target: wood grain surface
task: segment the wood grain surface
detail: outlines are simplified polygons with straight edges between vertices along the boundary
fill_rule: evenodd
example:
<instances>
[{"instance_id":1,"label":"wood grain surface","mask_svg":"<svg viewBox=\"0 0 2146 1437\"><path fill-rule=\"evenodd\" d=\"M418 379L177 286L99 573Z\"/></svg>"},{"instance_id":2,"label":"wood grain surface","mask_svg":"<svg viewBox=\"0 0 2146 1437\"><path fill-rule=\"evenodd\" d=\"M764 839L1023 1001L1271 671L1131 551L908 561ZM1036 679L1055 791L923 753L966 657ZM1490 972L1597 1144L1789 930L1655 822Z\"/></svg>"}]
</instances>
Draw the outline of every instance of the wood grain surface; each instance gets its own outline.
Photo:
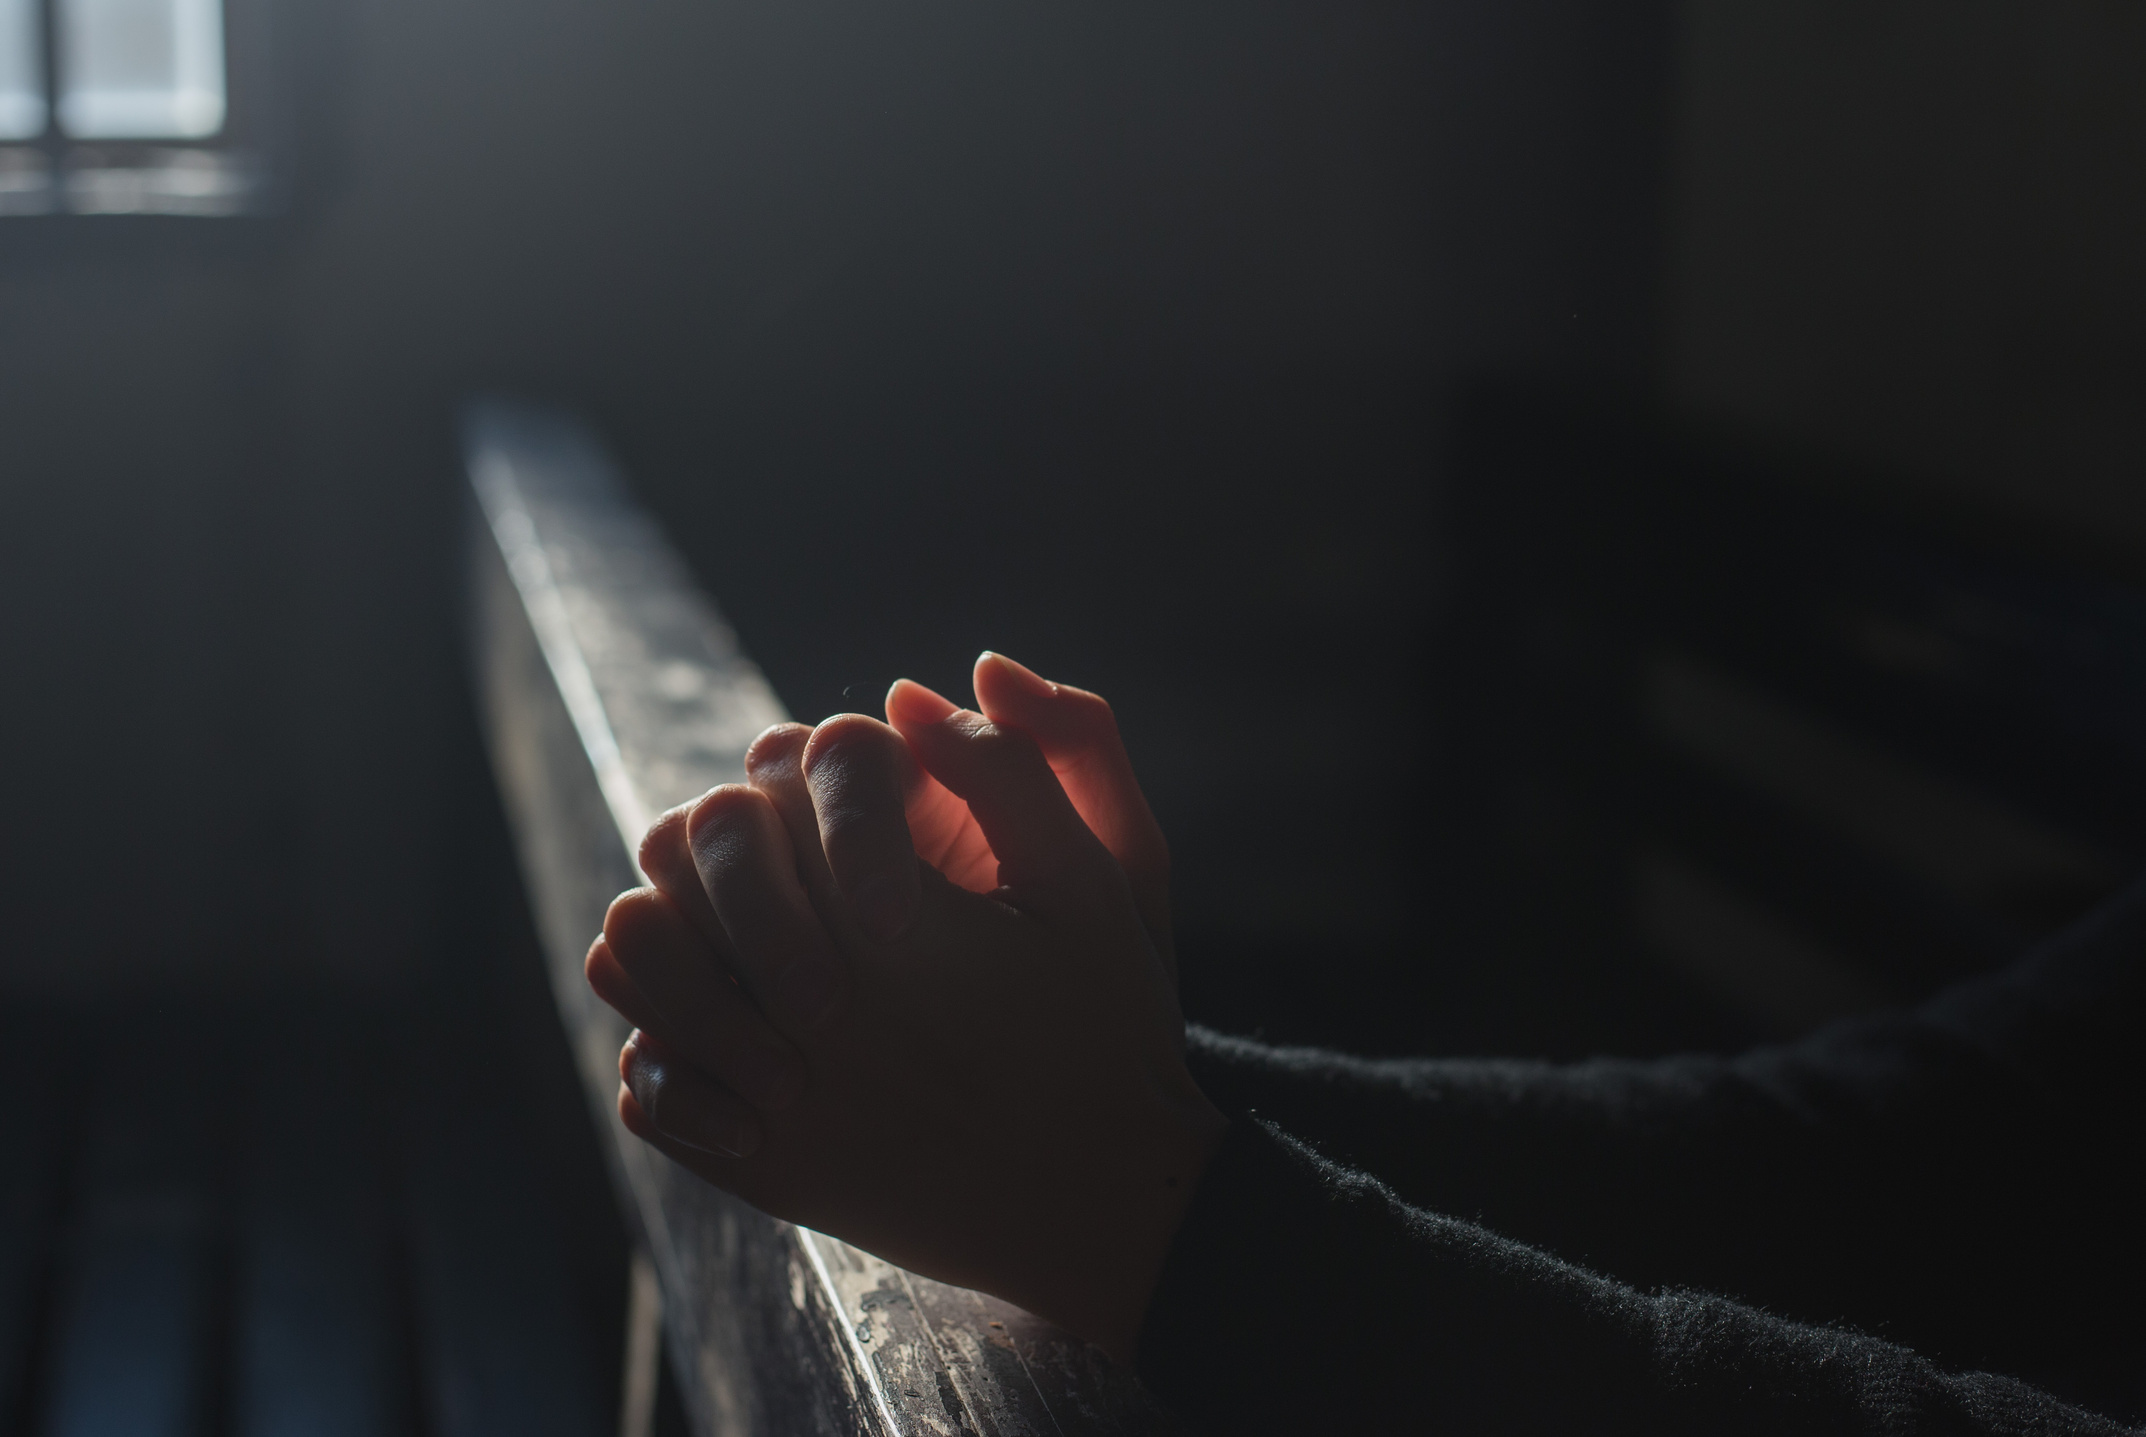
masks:
<instances>
[{"instance_id":1,"label":"wood grain surface","mask_svg":"<svg viewBox=\"0 0 2146 1437\"><path fill-rule=\"evenodd\" d=\"M744 749L761 730L788 715L649 515L638 508L594 433L569 416L502 401L482 401L465 413L465 452L475 505L470 558L472 653L490 750L550 967L557 1002L622 1196L662 1287L666 1342L697 1434L918 1433L1013 1437L1172 1430L1133 1377L1089 1346L1005 1302L913 1275L838 1241L771 1218L678 1168L628 1135L615 1119L616 1062L626 1025L587 990L581 962L612 896L642 881L632 854L651 817L722 782L742 780Z\"/></svg>"}]
</instances>

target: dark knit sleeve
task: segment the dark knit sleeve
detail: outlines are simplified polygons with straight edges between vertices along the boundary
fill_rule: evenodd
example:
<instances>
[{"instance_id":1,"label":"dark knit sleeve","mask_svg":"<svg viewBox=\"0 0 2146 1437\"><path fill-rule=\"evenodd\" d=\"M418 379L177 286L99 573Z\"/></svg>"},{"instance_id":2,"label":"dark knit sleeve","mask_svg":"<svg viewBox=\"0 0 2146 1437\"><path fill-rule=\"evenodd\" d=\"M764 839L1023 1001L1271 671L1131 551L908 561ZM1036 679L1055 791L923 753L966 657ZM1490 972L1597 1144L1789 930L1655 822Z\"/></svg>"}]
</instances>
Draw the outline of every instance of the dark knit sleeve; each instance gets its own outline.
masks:
<instances>
[{"instance_id":1,"label":"dark knit sleeve","mask_svg":"<svg viewBox=\"0 0 2146 1437\"><path fill-rule=\"evenodd\" d=\"M2004 1377L1945 1372L1907 1350L1861 1334L1788 1322L1722 1298L1673 1291L1645 1294L1464 1221L1413 1208L1375 1180L1332 1164L1254 1116L1233 1125L1179 1232L1144 1324L1138 1354L1142 1376L1196 1434L1437 1433L2120 1433L2127 1430Z\"/></svg>"},{"instance_id":2,"label":"dark knit sleeve","mask_svg":"<svg viewBox=\"0 0 2146 1437\"><path fill-rule=\"evenodd\" d=\"M1194 1077L1227 1114L1256 1111L1347 1167L1374 1174L1404 1203L1458 1216L1645 1290L1692 1287L1726 1294L1796 1318L1879 1329L1950 1365L2046 1375L2125 1362L2146 1368L2146 1324L2131 1316L2146 1282L2146 1228L2137 1211L2146 1171L2146 885L2139 886L2008 971L1953 989L1916 1009L1837 1024L1796 1043L1735 1055L1557 1064L1479 1060L1383 1061L1272 1047L1195 1030L1189 1038Z\"/></svg>"}]
</instances>

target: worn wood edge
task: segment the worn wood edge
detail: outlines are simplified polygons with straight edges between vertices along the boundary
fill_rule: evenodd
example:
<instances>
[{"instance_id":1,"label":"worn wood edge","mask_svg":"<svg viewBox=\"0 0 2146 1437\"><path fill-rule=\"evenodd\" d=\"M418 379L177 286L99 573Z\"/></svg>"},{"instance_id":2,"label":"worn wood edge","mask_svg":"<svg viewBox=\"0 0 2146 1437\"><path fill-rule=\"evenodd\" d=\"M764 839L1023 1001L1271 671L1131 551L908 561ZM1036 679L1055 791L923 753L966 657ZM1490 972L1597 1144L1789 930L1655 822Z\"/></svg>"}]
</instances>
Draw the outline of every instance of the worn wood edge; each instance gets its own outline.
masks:
<instances>
[{"instance_id":1,"label":"worn wood edge","mask_svg":"<svg viewBox=\"0 0 2146 1437\"><path fill-rule=\"evenodd\" d=\"M815 1315L859 1430L1006 1434L1168 1430L1137 1382L1094 1349L1008 1303L914 1275L832 1238L771 1219L662 1161L616 1122L616 1054L626 1026L595 1000L580 977L583 931L553 903L541 914L555 991L600 1123L611 1130L614 1172L663 1280L667 1331L678 1371L692 1375L686 1402L704 1434L751 1429L769 1415L736 1387L769 1375L710 1370L711 1345L695 1294L679 1290L689 1269L671 1220L682 1193L714 1194L726 1205L724 1221L769 1224L790 1254L789 1302L801 1317ZM564 814L531 812L532 798L557 784L527 736L515 739L514 684L501 674L501 634L514 634L536 654L580 760L591 808L581 826L607 825L612 840L588 857L615 877L581 925L590 939L610 894L643 879L634 856L651 815L713 784L741 779L745 735L721 755L669 756L673 785L692 778L686 792L650 794L645 776L660 767L617 730L600 655L592 661L580 630L603 623L591 610L605 575L556 572L561 564L603 566L605 541L631 560L632 574L613 601L639 600L689 630L708 655L705 689L746 695L745 709L780 722L782 708L654 526L634 508L593 438L564 418L496 403L473 406L464 423L471 489L477 511L472 535L479 664L487 731L527 872L561 867L540 854ZM589 483L553 513L531 495L498 432L518 424L548 426L579 444ZM666 673L691 660L673 649L663 655ZM577 531L599 535L576 553ZM626 716L651 721L626 698ZM733 1356L746 1356L733 1332Z\"/></svg>"},{"instance_id":2,"label":"worn wood edge","mask_svg":"<svg viewBox=\"0 0 2146 1437\"><path fill-rule=\"evenodd\" d=\"M594 1120L612 1139L603 1146L630 1219L663 1279L666 1338L696 1430L709 1436L770 1430L762 1367L740 1323L759 1319L737 1309L768 1292L770 1247L788 1255L797 1245L791 1229L677 1170L623 1130L615 1115L616 1055L627 1026L594 1000L579 976L581 934L593 937L608 897L636 881L629 851L620 843L590 769L571 772L580 745L562 701L551 695L555 713L530 715L526 684L499 671L514 663L509 644L494 638L485 657L489 737L545 939L546 965ZM792 1304L819 1336L850 1406L869 1406L870 1374L833 1329L846 1325L834 1293L796 1291ZM517 621L524 617L500 556L481 552L479 606ZM880 1431L884 1422L811 1422L808 1431ZM523 624L524 663L543 664L534 633ZM599 852L564 859L545 847L571 847L578 839ZM545 881L578 868L592 870L583 883ZM561 768L581 783L582 794L556 782ZM560 734L531 733L548 718ZM687 1275L715 1276L713 1285L693 1283Z\"/></svg>"},{"instance_id":3,"label":"worn wood edge","mask_svg":"<svg viewBox=\"0 0 2146 1437\"><path fill-rule=\"evenodd\" d=\"M477 601L491 611L481 626L496 634L503 619L499 580L509 587L530 639L541 658L613 826L620 880L611 891L645 880L636 859L639 838L653 815L629 772L536 529L505 455L472 446L470 480L483 528L475 563L491 560L492 585L479 568ZM594 1107L613 1138L607 1153L660 1275L665 1274L667 1324L681 1340L673 1357L679 1371L692 1374L700 1391L686 1395L700 1428L712 1435L753 1425L750 1401L708 1402L709 1390L732 1387L740 1373L711 1371L700 1312L692 1294L676 1292L684 1265L662 1195L668 1184L651 1150L623 1130L615 1114L615 1055L626 1025L590 1014L569 1032ZM778 1229L818 1276L826 1311L825 1334L844 1350L847 1383L889 1433L901 1431L873 1365L860 1344L816 1246L792 1226L754 1212L752 1218ZM579 973L579 954L561 964L575 939L553 932L551 974L564 1013L593 1006ZM527 807L532 754L522 753L519 764L506 761L496 740L504 723L486 723L499 767L520 769L524 782L507 784L509 807ZM511 700L494 681L485 685L487 718L496 718ZM519 843L547 817L526 811L513 815Z\"/></svg>"}]
</instances>

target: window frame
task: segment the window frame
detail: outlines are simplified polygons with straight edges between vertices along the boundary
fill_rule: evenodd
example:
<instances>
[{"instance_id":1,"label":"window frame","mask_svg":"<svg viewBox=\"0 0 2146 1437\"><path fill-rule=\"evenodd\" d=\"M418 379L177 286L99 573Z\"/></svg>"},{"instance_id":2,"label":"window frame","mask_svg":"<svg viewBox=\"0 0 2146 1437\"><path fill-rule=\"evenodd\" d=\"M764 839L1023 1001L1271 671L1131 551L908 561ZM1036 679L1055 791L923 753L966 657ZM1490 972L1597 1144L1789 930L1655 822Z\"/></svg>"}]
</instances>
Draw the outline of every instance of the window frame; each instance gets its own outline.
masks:
<instances>
[{"instance_id":1,"label":"window frame","mask_svg":"<svg viewBox=\"0 0 2146 1437\"><path fill-rule=\"evenodd\" d=\"M63 0L33 0L37 70L44 101L44 130L36 137L0 142L0 219L64 216L225 218L274 212L281 206L281 166L273 163L283 129L269 21L269 0L216 0L221 14L224 104L222 123L214 133L197 138L77 138L66 133L62 124L60 23Z\"/></svg>"}]
</instances>

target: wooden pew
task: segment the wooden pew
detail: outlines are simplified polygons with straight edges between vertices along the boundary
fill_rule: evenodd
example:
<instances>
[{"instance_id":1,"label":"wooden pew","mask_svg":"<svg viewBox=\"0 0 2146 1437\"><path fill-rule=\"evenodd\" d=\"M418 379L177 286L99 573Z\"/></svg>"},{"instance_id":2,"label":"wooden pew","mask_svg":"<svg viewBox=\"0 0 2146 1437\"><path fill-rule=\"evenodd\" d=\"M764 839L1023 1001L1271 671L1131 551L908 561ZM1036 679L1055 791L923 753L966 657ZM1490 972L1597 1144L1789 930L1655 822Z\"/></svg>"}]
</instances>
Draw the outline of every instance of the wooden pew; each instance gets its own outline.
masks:
<instances>
[{"instance_id":1,"label":"wooden pew","mask_svg":"<svg viewBox=\"0 0 2146 1437\"><path fill-rule=\"evenodd\" d=\"M697 1433L971 1433L980 1436L1160 1431L1165 1423L1134 1379L1090 1347L1006 1303L911 1274L838 1241L768 1217L678 1168L625 1132L616 1121L617 1055L627 1027L586 988L581 963L612 896L643 881L633 855L651 817L720 783L742 779L744 749L760 731L788 715L651 518L634 505L598 438L573 417L497 400L469 408L462 432L475 509L470 557L472 652L487 738L547 955L560 1015L587 1086L593 1119L609 1132L614 1176L661 1294L662 1328L682 1400ZM628 1425L647 1410L654 1342L628 1339L640 1371L626 1374Z\"/></svg>"}]
</instances>

